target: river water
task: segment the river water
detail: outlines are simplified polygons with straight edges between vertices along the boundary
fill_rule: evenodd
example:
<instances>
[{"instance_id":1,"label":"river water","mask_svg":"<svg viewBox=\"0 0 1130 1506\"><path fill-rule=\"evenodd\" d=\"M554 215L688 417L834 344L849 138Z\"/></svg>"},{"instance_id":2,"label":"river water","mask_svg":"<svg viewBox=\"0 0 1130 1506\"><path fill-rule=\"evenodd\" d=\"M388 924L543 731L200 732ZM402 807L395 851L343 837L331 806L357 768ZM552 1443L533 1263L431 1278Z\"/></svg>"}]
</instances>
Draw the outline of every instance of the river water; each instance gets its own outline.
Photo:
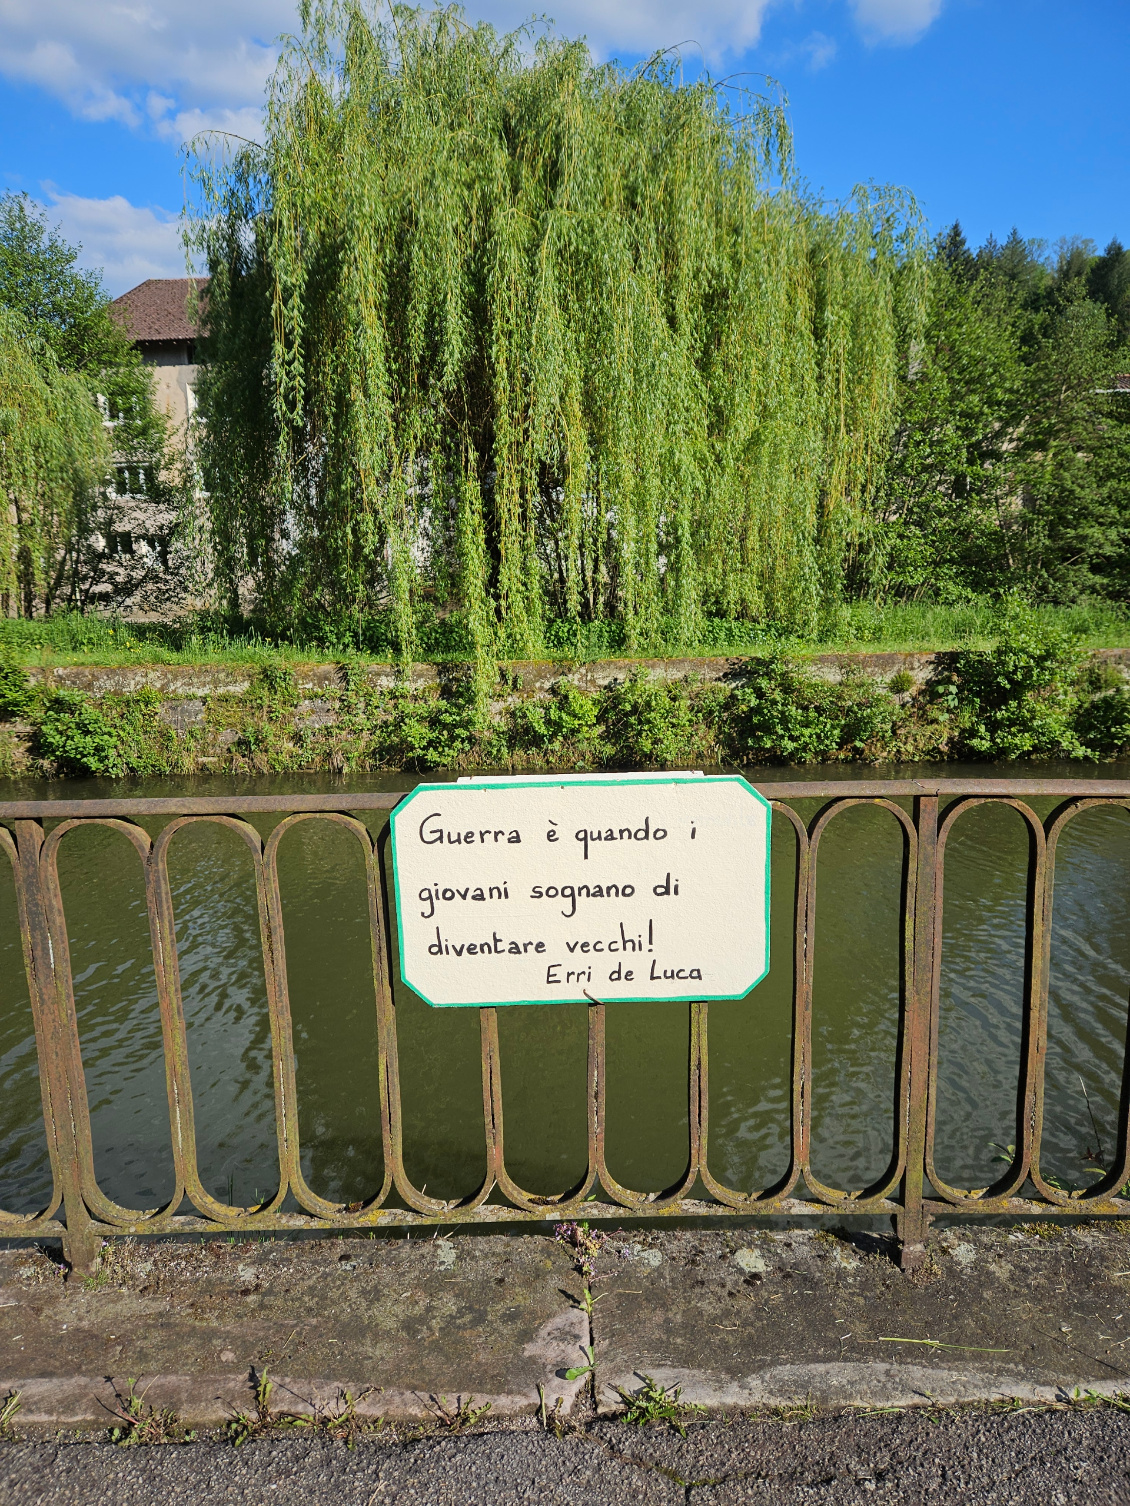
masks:
<instances>
[{"instance_id":1,"label":"river water","mask_svg":"<svg viewBox=\"0 0 1130 1506\"><path fill-rule=\"evenodd\" d=\"M827 1184L857 1190L880 1176L891 1154L899 972L899 898L903 840L892 815L856 807L836 819L820 846L813 1012L813 1172ZM363 874L356 842L328 823L306 822L285 838L280 855L304 1170L314 1191L344 1202L368 1197L382 1182L376 1037ZM203 1181L219 1198L250 1205L277 1187L268 1021L250 857L234 834L203 824L180 833L169 856ZM938 1173L957 1186L985 1186L999 1176L1015 1134L1017 1069L1022 1007L1027 835L1017 812L982 806L962 819L949 843L946 870L937 1146ZM172 1166L158 1010L139 863L125 838L104 829L75 830L61 845L60 867L99 1180L107 1195L131 1207L156 1207L172 1193ZM1130 989L1130 816L1110 808L1078 817L1061 842L1056 878L1043 1168L1072 1186L1086 1185L1113 1151ZM768 978L743 1001L710 1004L711 1169L728 1185L748 1191L771 1184L787 1166L794 838L782 819L773 832L772 966ZM562 1191L584 1174L586 1007L563 1005L499 1010L508 1169L532 1192ZM477 1010L433 1010L398 985L396 995L408 1174L431 1195L449 1197L474 1190L484 1166ZM620 1004L608 1009L607 1161L615 1178L632 1188L661 1189L676 1180L687 1162L687 1004ZM29 1212L43 1205L50 1182L11 873L0 864L0 1209ZM412 776L193 779L7 786L7 798L411 788ZM878 777L880 770L839 766L750 771L768 794L774 779ZM1026 765L1017 775L1130 777L1130 766ZM998 766L891 769L893 777L1006 775ZM255 822L265 835L276 817Z\"/></svg>"}]
</instances>

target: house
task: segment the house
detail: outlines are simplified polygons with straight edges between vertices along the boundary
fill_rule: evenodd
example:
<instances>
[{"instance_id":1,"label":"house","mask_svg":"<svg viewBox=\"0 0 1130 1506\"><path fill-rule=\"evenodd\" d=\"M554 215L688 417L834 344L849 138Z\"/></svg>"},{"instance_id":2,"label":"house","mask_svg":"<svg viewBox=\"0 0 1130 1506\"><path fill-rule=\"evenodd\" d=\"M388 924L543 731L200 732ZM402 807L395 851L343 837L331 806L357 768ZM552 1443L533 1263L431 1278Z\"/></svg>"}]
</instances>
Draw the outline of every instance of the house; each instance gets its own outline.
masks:
<instances>
[{"instance_id":1,"label":"house","mask_svg":"<svg viewBox=\"0 0 1130 1506\"><path fill-rule=\"evenodd\" d=\"M110 311L131 339L145 363L153 368L155 403L168 419L171 455L164 487L156 487L146 463L114 446L112 473L96 528L87 540L86 601L91 605L137 617L164 617L199 605L199 550L184 538L182 501L167 483L183 456L183 468L191 469L198 331L193 312L194 295L205 287L207 279L149 279L114 300ZM103 423L111 431L117 427L118 419L102 399Z\"/></svg>"},{"instance_id":2,"label":"house","mask_svg":"<svg viewBox=\"0 0 1130 1506\"><path fill-rule=\"evenodd\" d=\"M195 385L198 369L195 358L195 346L199 333L189 301L206 286L207 279L173 279L149 279L117 298L112 305L113 315L132 340L145 362L154 368L157 407L167 414L175 430L182 430L194 414L195 402Z\"/></svg>"}]
</instances>

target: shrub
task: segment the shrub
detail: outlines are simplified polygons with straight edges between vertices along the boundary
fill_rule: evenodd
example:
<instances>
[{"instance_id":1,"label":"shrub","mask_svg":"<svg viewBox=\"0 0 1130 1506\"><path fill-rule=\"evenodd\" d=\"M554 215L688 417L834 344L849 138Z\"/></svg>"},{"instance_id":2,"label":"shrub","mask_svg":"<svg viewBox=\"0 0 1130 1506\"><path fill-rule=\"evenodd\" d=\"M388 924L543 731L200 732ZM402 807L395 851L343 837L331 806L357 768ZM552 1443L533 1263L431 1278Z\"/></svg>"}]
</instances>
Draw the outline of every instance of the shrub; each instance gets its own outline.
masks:
<instances>
[{"instance_id":1,"label":"shrub","mask_svg":"<svg viewBox=\"0 0 1130 1506\"><path fill-rule=\"evenodd\" d=\"M944 705L953 718L958 753L995 760L1050 757L1083 758L1092 756L1074 728L1080 700L1079 653L1075 636L1037 624L1029 615L1015 614L1007 620L1005 630L995 647L987 651L963 650L952 656L952 675L933 686L934 699Z\"/></svg>"},{"instance_id":2,"label":"shrub","mask_svg":"<svg viewBox=\"0 0 1130 1506\"><path fill-rule=\"evenodd\" d=\"M1114 758L1130 754L1130 689L1124 686L1092 697L1083 704L1076 719L1075 729L1082 743L1091 751L1092 755L1101 758Z\"/></svg>"},{"instance_id":3,"label":"shrub","mask_svg":"<svg viewBox=\"0 0 1130 1506\"><path fill-rule=\"evenodd\" d=\"M554 685L548 699L523 701L512 709L507 730L509 746L514 751L534 750L548 757L569 749L594 751L598 748L602 731L597 700L583 692L569 680L562 679Z\"/></svg>"},{"instance_id":4,"label":"shrub","mask_svg":"<svg viewBox=\"0 0 1130 1506\"><path fill-rule=\"evenodd\" d=\"M606 756L615 762L664 767L695 759L701 752L702 737L691 699L692 686L686 682L673 683L650 679L643 668L631 672L627 679L609 684L599 694L598 705L607 743Z\"/></svg>"},{"instance_id":5,"label":"shrub","mask_svg":"<svg viewBox=\"0 0 1130 1506\"><path fill-rule=\"evenodd\" d=\"M781 761L801 764L827 759L857 756L871 743L889 740L897 707L891 697L878 683L850 676L837 685L824 683L784 656L745 661L740 682L726 705L727 742L736 758L753 762Z\"/></svg>"},{"instance_id":6,"label":"shrub","mask_svg":"<svg viewBox=\"0 0 1130 1506\"><path fill-rule=\"evenodd\" d=\"M394 692L389 701L387 715L382 725L380 742L384 761L395 766L417 769L450 768L460 763L475 743L478 719L476 711L473 683L469 680L458 682L437 696L415 694L405 691Z\"/></svg>"},{"instance_id":7,"label":"shrub","mask_svg":"<svg viewBox=\"0 0 1130 1506\"><path fill-rule=\"evenodd\" d=\"M99 707L80 691L63 690L54 694L47 703L37 731L37 744L40 755L55 762L61 773L70 776L89 776L120 777L127 772L120 748L117 732Z\"/></svg>"}]
</instances>

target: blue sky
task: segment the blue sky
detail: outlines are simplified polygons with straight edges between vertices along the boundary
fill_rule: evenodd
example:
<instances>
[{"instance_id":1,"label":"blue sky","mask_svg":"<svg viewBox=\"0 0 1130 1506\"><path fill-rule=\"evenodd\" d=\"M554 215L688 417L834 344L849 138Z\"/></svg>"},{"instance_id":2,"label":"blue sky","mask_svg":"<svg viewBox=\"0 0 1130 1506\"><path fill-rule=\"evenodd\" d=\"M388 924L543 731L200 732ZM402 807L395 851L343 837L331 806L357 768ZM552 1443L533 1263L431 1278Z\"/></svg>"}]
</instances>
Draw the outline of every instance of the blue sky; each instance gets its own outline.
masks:
<instances>
[{"instance_id":1,"label":"blue sky","mask_svg":"<svg viewBox=\"0 0 1130 1506\"><path fill-rule=\"evenodd\" d=\"M799 169L813 187L840 198L858 181L890 182L913 190L934 228L960 218L972 243L1011 230L1054 243L1061 235L1130 242L1130 112L1125 105L1130 69L1130 4L1123 0L719 0L706 7L689 0L541 0L565 34L587 34L597 55L633 61L660 46L681 43L689 72L706 65L717 75L770 73L787 91ZM147 276L183 274L176 219L183 202L180 147L199 128L215 124L252 136L277 34L295 23L289 0L0 0L0 187L24 189L44 204L115 294ZM529 13L517 0L478 0L467 12L509 27Z\"/></svg>"}]
</instances>

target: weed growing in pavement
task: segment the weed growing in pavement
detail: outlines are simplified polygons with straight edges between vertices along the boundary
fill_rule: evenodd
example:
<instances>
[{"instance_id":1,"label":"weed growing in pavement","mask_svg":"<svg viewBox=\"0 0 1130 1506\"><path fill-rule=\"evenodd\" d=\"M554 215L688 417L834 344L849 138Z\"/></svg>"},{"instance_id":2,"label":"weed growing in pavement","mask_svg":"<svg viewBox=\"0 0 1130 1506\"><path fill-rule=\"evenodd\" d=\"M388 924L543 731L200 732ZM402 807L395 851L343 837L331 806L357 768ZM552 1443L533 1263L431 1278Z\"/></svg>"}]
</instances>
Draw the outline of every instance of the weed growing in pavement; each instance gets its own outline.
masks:
<instances>
[{"instance_id":1,"label":"weed growing in pavement","mask_svg":"<svg viewBox=\"0 0 1130 1506\"><path fill-rule=\"evenodd\" d=\"M681 1401L682 1387L663 1388L651 1376L640 1374L644 1383L641 1389L634 1394L621 1387L615 1388L625 1405L622 1421L640 1426L665 1420L682 1438L686 1436L684 1414L705 1413L705 1406Z\"/></svg>"},{"instance_id":2,"label":"weed growing in pavement","mask_svg":"<svg viewBox=\"0 0 1130 1506\"><path fill-rule=\"evenodd\" d=\"M119 1418L119 1423L110 1429L110 1441L117 1446L151 1445L188 1442L195 1438L195 1432L184 1430L176 1414L171 1409L148 1406L145 1402L145 1393L138 1395L136 1389L137 1381L131 1377L127 1383L128 1389L126 1397L116 1397L115 1415Z\"/></svg>"},{"instance_id":3,"label":"weed growing in pavement","mask_svg":"<svg viewBox=\"0 0 1130 1506\"><path fill-rule=\"evenodd\" d=\"M1088 1388L1075 1387L1062 1403L1050 1405L1083 1409L1105 1408L1130 1413L1130 1395L1123 1393L1101 1393Z\"/></svg>"},{"instance_id":4,"label":"weed growing in pavement","mask_svg":"<svg viewBox=\"0 0 1130 1506\"><path fill-rule=\"evenodd\" d=\"M0 1438L13 1438L14 1434L12 1426L13 1420L20 1409L20 1391L11 1390L0 1403Z\"/></svg>"},{"instance_id":5,"label":"weed growing in pavement","mask_svg":"<svg viewBox=\"0 0 1130 1506\"><path fill-rule=\"evenodd\" d=\"M265 1369L256 1379L255 1390L255 1414L239 1413L227 1424L228 1439L237 1447L271 1426L275 1419L271 1408L270 1399L274 1388Z\"/></svg>"},{"instance_id":6,"label":"weed growing in pavement","mask_svg":"<svg viewBox=\"0 0 1130 1506\"><path fill-rule=\"evenodd\" d=\"M811 1421L816 1417L818 1409L809 1393L803 1402L795 1401L766 1409L765 1415L787 1424L792 1424Z\"/></svg>"},{"instance_id":7,"label":"weed growing in pavement","mask_svg":"<svg viewBox=\"0 0 1130 1506\"><path fill-rule=\"evenodd\" d=\"M352 1450L360 1436L367 1432L379 1432L384 1425L384 1417L379 1417L369 1424L356 1416L356 1405L372 1393L375 1388L368 1388L356 1398L348 1390L339 1392L339 1408L336 1412L315 1410L314 1415L306 1416L285 1415L273 1419L284 1426L297 1429L309 1429L335 1441L344 1442L347 1448Z\"/></svg>"},{"instance_id":8,"label":"weed growing in pavement","mask_svg":"<svg viewBox=\"0 0 1130 1506\"><path fill-rule=\"evenodd\" d=\"M575 1268L588 1285L594 1280L596 1260L607 1241L607 1236L599 1230L591 1230L587 1221L582 1223L570 1222L559 1223L555 1227L555 1239L572 1253Z\"/></svg>"},{"instance_id":9,"label":"weed growing in pavement","mask_svg":"<svg viewBox=\"0 0 1130 1506\"><path fill-rule=\"evenodd\" d=\"M478 1407L474 1407L474 1397L459 1398L454 1412L449 1409L447 1396L440 1395L436 1399L440 1414L439 1421L450 1433L458 1433L469 1427L476 1425L491 1408L492 1403L487 1402Z\"/></svg>"},{"instance_id":10,"label":"weed growing in pavement","mask_svg":"<svg viewBox=\"0 0 1130 1506\"><path fill-rule=\"evenodd\" d=\"M586 1364L566 1369L565 1378L570 1381L578 1379L589 1374L595 1374L595 1353L593 1344L582 1345L583 1352L587 1354L589 1360Z\"/></svg>"},{"instance_id":11,"label":"weed growing in pavement","mask_svg":"<svg viewBox=\"0 0 1130 1506\"><path fill-rule=\"evenodd\" d=\"M582 1289L582 1295L578 1305L583 1313L591 1319L594 1314L595 1304L602 1299L602 1297L593 1295L589 1286L585 1285Z\"/></svg>"}]
</instances>

